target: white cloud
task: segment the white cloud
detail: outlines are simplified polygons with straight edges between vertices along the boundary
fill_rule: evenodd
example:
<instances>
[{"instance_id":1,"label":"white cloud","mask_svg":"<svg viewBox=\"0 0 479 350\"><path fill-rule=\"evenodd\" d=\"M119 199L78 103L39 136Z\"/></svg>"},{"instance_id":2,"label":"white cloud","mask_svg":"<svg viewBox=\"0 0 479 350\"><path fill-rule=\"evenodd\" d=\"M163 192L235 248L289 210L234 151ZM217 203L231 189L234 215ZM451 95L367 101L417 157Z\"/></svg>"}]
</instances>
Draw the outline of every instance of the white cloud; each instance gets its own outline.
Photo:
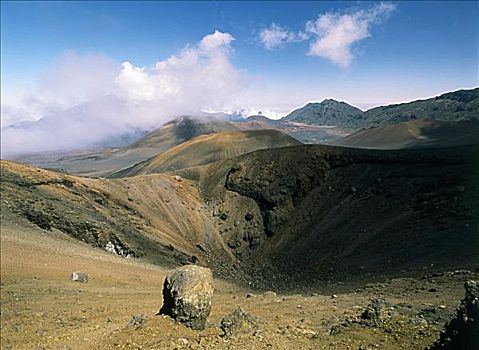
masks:
<instances>
[{"instance_id":1,"label":"white cloud","mask_svg":"<svg viewBox=\"0 0 479 350\"><path fill-rule=\"evenodd\" d=\"M135 67L129 62L123 62L121 71L116 79L119 95L135 102L141 102L150 101L163 106L185 108L189 111L196 111L207 108L220 108L241 84L241 75L239 70L231 63L230 56L231 51L230 44L234 39L230 34L216 31L215 33L205 36L197 46L184 48L178 55L173 55L162 61L157 62L153 68L149 69L145 67Z\"/></svg>"},{"instance_id":2,"label":"white cloud","mask_svg":"<svg viewBox=\"0 0 479 350\"><path fill-rule=\"evenodd\" d=\"M323 57L342 67L348 67L351 63L354 57L352 50L352 45L370 36L371 27L390 14L396 8L394 4L388 3L381 3L369 9L365 10L359 10L355 12L343 14L337 13L329 13L321 15L314 21L311 21L306 24L306 31L316 37L310 44L308 55Z\"/></svg>"},{"instance_id":3,"label":"white cloud","mask_svg":"<svg viewBox=\"0 0 479 350\"><path fill-rule=\"evenodd\" d=\"M342 13L338 12L319 15L317 20L307 21L304 32L292 32L274 23L260 31L259 40L266 49L271 50L281 47L288 43L310 40L308 55L322 57L342 67L348 67L354 58L353 49L354 44L370 36L372 26L378 23L396 9L395 4L382 2L370 8Z\"/></svg>"},{"instance_id":4,"label":"white cloud","mask_svg":"<svg viewBox=\"0 0 479 350\"><path fill-rule=\"evenodd\" d=\"M269 50L272 50L281 46L287 43L293 42L297 42L302 41L307 39L307 35L301 32L295 33L287 30L272 22L271 26L262 30L259 35L259 38L264 47Z\"/></svg>"},{"instance_id":5,"label":"white cloud","mask_svg":"<svg viewBox=\"0 0 479 350\"><path fill-rule=\"evenodd\" d=\"M52 68L37 77L33 85L25 87L21 94L15 94L8 90L8 86L2 86L2 97L1 114L2 128L23 121L30 121L37 120L47 115L54 114L73 106L108 94L112 94L114 90L114 81L120 65L113 60L102 54L91 54L81 55L74 51L66 51L55 61Z\"/></svg>"},{"instance_id":6,"label":"white cloud","mask_svg":"<svg viewBox=\"0 0 479 350\"><path fill-rule=\"evenodd\" d=\"M207 35L196 45L186 47L178 53L158 62L150 67L140 67L126 61L120 64L100 55L89 55L83 56L70 52L63 56L59 65L39 80L37 86L21 98L2 101L2 149L3 155L62 149L70 149L89 146L110 137L129 131L133 128L150 128L155 127L176 116L208 109L222 110L234 100L234 95L245 87L244 74L231 63L232 51L230 45L234 38L229 34L216 31L212 34ZM25 128L4 127L24 120L35 120L39 117L44 117L40 121Z\"/></svg>"},{"instance_id":7,"label":"white cloud","mask_svg":"<svg viewBox=\"0 0 479 350\"><path fill-rule=\"evenodd\" d=\"M214 33L206 36L200 41L199 47L203 52L208 53L214 52L215 50L222 49L228 49L231 42L235 39L228 33L223 33L216 30Z\"/></svg>"}]
</instances>

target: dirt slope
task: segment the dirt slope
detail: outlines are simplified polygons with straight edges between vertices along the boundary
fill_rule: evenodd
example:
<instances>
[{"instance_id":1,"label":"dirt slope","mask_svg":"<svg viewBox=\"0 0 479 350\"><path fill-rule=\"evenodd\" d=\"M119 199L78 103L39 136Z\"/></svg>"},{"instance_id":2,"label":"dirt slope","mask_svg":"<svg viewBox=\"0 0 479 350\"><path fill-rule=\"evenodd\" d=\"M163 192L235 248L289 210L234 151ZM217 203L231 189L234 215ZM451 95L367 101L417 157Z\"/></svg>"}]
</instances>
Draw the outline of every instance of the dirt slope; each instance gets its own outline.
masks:
<instances>
[{"instance_id":1,"label":"dirt slope","mask_svg":"<svg viewBox=\"0 0 479 350\"><path fill-rule=\"evenodd\" d=\"M334 144L340 146L365 148L384 149L419 148L426 147L444 147L459 146L479 143L479 120L475 119L452 122L447 122L435 120L419 120L404 122L388 126L381 127L362 130L334 142Z\"/></svg>"},{"instance_id":2,"label":"dirt slope","mask_svg":"<svg viewBox=\"0 0 479 350\"><path fill-rule=\"evenodd\" d=\"M181 144L153 158L111 175L111 177L122 177L165 172L211 163L219 160L228 159L233 157L261 149L283 147L302 144L300 142L279 131L273 130L250 130L248 131L226 132L202 135Z\"/></svg>"},{"instance_id":3,"label":"dirt slope","mask_svg":"<svg viewBox=\"0 0 479 350\"><path fill-rule=\"evenodd\" d=\"M211 218L205 213L203 202L194 186L187 180L175 180L172 176L159 175L137 178L113 180L106 180L81 178L39 169L7 161L1 161L1 173L2 213L3 217L18 220L21 226L37 226L47 231L55 229L77 239L124 257L139 258L164 266L170 266L201 261L207 263L210 256L206 253L219 254L221 260L228 260L228 252L215 232Z\"/></svg>"}]
</instances>

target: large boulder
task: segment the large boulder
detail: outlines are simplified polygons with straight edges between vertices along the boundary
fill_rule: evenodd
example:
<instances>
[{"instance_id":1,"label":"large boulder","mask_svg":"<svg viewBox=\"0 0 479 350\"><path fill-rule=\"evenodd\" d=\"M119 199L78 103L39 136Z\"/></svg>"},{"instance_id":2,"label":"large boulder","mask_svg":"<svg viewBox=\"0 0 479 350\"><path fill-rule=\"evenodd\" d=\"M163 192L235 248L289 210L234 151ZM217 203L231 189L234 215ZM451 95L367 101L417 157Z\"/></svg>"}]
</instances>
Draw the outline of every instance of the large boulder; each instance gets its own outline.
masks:
<instances>
[{"instance_id":1,"label":"large boulder","mask_svg":"<svg viewBox=\"0 0 479 350\"><path fill-rule=\"evenodd\" d=\"M206 323L212 307L213 285L213 277L210 269L194 265L186 265L171 271L167 275L164 282L163 291L163 305L159 313L170 316L178 322L182 323L193 329L202 330L206 328Z\"/></svg>"},{"instance_id":2,"label":"large boulder","mask_svg":"<svg viewBox=\"0 0 479 350\"><path fill-rule=\"evenodd\" d=\"M465 284L465 296L457 310L456 315L446 326L445 330L440 334L440 338L428 349L433 350L445 349L450 350L460 350L479 349L479 281L467 281Z\"/></svg>"}]
</instances>

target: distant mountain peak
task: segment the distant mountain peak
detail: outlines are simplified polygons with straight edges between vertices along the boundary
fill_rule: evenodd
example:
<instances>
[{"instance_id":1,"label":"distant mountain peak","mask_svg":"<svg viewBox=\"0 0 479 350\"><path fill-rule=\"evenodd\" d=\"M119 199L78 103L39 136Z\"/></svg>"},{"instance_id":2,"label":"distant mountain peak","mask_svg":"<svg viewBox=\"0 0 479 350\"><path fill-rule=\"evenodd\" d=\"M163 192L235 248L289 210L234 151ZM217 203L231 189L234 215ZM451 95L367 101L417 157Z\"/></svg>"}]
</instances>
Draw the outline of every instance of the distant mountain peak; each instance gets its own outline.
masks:
<instances>
[{"instance_id":1,"label":"distant mountain peak","mask_svg":"<svg viewBox=\"0 0 479 350\"><path fill-rule=\"evenodd\" d=\"M344 102L329 98L322 101L323 102L308 103L303 107L292 112L282 119L285 121L309 124L328 125L335 125L347 123L351 120L355 120L361 117L363 113L361 110Z\"/></svg>"}]
</instances>

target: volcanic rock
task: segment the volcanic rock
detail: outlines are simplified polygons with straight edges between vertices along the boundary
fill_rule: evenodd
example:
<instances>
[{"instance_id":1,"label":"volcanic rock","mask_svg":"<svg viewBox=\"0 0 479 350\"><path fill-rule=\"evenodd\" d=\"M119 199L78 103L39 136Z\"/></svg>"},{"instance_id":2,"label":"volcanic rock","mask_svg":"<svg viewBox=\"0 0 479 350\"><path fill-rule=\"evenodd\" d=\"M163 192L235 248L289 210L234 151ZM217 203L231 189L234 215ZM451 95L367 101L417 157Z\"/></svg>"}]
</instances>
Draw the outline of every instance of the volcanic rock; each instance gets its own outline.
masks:
<instances>
[{"instance_id":1,"label":"volcanic rock","mask_svg":"<svg viewBox=\"0 0 479 350\"><path fill-rule=\"evenodd\" d=\"M163 289L163 305L160 310L159 314L169 315L178 322L182 323L193 329L202 330L206 328L206 323L212 307L213 283L212 270L195 265L186 265L169 272L165 279Z\"/></svg>"},{"instance_id":2,"label":"volcanic rock","mask_svg":"<svg viewBox=\"0 0 479 350\"><path fill-rule=\"evenodd\" d=\"M224 333L223 332L223 336L229 337L237 333L247 333L252 332L256 333L259 329L258 322L257 318L250 314L243 311L242 308L237 308L231 313L227 315L222 319L220 327Z\"/></svg>"},{"instance_id":3,"label":"volcanic rock","mask_svg":"<svg viewBox=\"0 0 479 350\"><path fill-rule=\"evenodd\" d=\"M437 350L442 349L453 350L479 349L479 281L471 281L466 282L464 286L466 291L465 296L457 310L456 315L446 326L445 330L440 334L440 338L428 350Z\"/></svg>"}]
</instances>

